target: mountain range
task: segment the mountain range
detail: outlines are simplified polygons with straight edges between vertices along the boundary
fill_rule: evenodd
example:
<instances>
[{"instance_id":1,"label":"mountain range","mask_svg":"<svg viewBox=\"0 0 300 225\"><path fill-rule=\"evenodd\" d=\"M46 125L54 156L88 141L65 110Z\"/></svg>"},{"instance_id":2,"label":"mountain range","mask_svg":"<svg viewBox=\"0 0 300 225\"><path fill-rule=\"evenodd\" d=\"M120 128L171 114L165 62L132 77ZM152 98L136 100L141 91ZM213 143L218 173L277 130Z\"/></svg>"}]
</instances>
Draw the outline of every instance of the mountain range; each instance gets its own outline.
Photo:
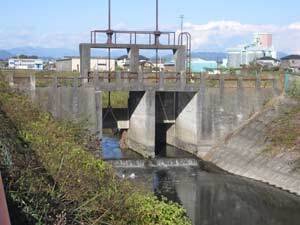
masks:
<instances>
[{"instance_id":1,"label":"mountain range","mask_svg":"<svg viewBox=\"0 0 300 225\"><path fill-rule=\"evenodd\" d=\"M80 51L76 50L61 48L50 48L30 47L18 47L20 48L15 48L4 50L0 50L0 60L4 60L14 56L21 55L21 54L26 55L33 55L46 59L51 59L62 58L65 56L79 56L79 52ZM217 61L222 59L227 58L227 53L221 52L204 52L197 51L193 52L192 53L192 58L201 58L207 60L213 60ZM117 51L112 51L112 54L111 54L113 58L118 57L124 54L124 51L120 51L116 50ZM95 56L107 55L107 51L103 50L98 50L95 54ZM287 55L286 53L279 52L278 54L278 58L281 58ZM169 55L165 55L164 58L170 58L173 56ZM147 57L151 57L151 55L146 55Z\"/></svg>"}]
</instances>

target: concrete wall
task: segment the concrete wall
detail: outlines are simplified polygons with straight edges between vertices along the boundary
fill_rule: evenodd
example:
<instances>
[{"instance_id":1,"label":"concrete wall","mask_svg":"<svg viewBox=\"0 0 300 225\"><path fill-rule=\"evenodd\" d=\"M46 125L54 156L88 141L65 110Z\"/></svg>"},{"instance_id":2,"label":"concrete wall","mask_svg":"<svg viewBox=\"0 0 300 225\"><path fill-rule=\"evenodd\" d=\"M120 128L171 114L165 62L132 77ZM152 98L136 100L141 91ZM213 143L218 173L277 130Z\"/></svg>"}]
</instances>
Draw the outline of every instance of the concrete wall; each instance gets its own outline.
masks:
<instances>
[{"instance_id":1,"label":"concrete wall","mask_svg":"<svg viewBox=\"0 0 300 225\"><path fill-rule=\"evenodd\" d=\"M82 121L86 121L86 125L93 133L97 133L100 131L102 124L98 120L99 117L101 117L101 113L100 108L102 109L101 98L101 94L100 92L96 98L94 88L78 87L79 88L65 87L61 87L57 88L53 87L48 87L44 88L36 88L36 90L29 92L34 102L40 105L45 110L52 113L52 115L59 119L70 119ZM97 113L96 104L97 99L98 103L99 110Z\"/></svg>"},{"instance_id":2,"label":"concrete wall","mask_svg":"<svg viewBox=\"0 0 300 225\"><path fill-rule=\"evenodd\" d=\"M258 89L252 88L245 88L241 87L237 88L204 88L195 94L179 93L177 100L178 102L176 120L174 125L167 131L167 143L185 150L201 157L205 155L208 150L227 134L235 130L249 118L253 113L258 112L262 109L263 104L275 96L275 91L271 88Z\"/></svg>"},{"instance_id":3,"label":"concrete wall","mask_svg":"<svg viewBox=\"0 0 300 225\"><path fill-rule=\"evenodd\" d=\"M221 142L209 151L209 153L205 155L204 159L212 162L223 169L232 173L268 183L296 193L300 195L300 174L299 170L295 169L295 164L300 157L300 153L295 151L287 151L276 156L265 153L265 150L269 144L267 140L268 125L274 121L288 109L294 107L297 103L283 97L279 97L273 105L268 107L262 112L255 116L243 126L233 133L229 135Z\"/></svg>"}]
</instances>

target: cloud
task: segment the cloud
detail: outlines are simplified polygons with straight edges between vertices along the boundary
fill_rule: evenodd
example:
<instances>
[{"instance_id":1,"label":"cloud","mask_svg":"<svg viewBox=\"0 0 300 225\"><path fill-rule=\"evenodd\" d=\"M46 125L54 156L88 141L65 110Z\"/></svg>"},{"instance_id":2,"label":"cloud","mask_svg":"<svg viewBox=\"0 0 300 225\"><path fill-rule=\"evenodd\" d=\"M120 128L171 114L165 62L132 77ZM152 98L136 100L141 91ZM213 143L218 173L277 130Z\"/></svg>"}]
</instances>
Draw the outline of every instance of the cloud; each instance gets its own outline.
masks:
<instances>
[{"instance_id":1,"label":"cloud","mask_svg":"<svg viewBox=\"0 0 300 225\"><path fill-rule=\"evenodd\" d=\"M46 33L38 31L33 28L29 27L24 27L20 28L16 27L11 27L9 28L4 28L0 29L0 49L7 49L19 47L34 47L57 48L63 48L74 49L78 48L79 43L84 42L89 42L89 31L84 32L72 33L60 32L56 32Z\"/></svg>"},{"instance_id":2,"label":"cloud","mask_svg":"<svg viewBox=\"0 0 300 225\"><path fill-rule=\"evenodd\" d=\"M217 51L223 51L230 47L234 47L238 45L251 42L253 37L253 34L259 32L268 32L273 34L275 48L279 51L294 52L300 52L300 42L296 42L295 40L299 40L300 34L300 23L294 23L289 25L283 26L268 24L243 24L237 21L212 21L205 24L184 23L184 29L192 34L193 40L193 49L208 51L206 50Z\"/></svg>"},{"instance_id":3,"label":"cloud","mask_svg":"<svg viewBox=\"0 0 300 225\"><path fill-rule=\"evenodd\" d=\"M289 25L288 28L292 30L300 30L300 22L296 23L294 23Z\"/></svg>"},{"instance_id":4,"label":"cloud","mask_svg":"<svg viewBox=\"0 0 300 225\"><path fill-rule=\"evenodd\" d=\"M274 44L275 48L279 51L283 51L289 53L300 53L300 26L300 22L294 21L296 22L286 25L258 24L244 24L237 21L212 21L203 24L189 23L184 23L184 29L192 34L193 50L206 51L224 51L228 48L251 42L253 38L253 34L259 32L269 32L273 34ZM59 32L43 33L31 27L9 27L3 28L0 28L0 49L5 49L24 46L55 48L62 48L77 49L80 42L89 42L89 31L69 33L65 32ZM174 25L161 25L165 29L172 30L176 29ZM126 24L121 23L116 26L119 29L126 29ZM178 29L176 33L180 33Z\"/></svg>"}]
</instances>

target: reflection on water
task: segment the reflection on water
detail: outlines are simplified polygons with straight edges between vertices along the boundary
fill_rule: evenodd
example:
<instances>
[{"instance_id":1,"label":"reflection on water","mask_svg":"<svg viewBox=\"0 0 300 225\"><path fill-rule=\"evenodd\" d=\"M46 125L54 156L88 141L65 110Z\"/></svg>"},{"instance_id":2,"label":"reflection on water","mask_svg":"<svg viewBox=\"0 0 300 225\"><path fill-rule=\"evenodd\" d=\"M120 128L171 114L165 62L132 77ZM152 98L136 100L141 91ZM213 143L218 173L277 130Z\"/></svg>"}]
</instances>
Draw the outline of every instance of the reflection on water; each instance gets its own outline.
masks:
<instances>
[{"instance_id":1,"label":"reflection on water","mask_svg":"<svg viewBox=\"0 0 300 225\"><path fill-rule=\"evenodd\" d=\"M130 174L135 174L136 182L142 182L152 189L158 196L164 196L183 205L187 209L187 213L195 225L286 225L295 225L300 223L300 201L299 197L261 183L235 176L223 174L219 174L202 171L198 168L151 169L119 169L119 172L125 174L125 178Z\"/></svg>"}]
</instances>

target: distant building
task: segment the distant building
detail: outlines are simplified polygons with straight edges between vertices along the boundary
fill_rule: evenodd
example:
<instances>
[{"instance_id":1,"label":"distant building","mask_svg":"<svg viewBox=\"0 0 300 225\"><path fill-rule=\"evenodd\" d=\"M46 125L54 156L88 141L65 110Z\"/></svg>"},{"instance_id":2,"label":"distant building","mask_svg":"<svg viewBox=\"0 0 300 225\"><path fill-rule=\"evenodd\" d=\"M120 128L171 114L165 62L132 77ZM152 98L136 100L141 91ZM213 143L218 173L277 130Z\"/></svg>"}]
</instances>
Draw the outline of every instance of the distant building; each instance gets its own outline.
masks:
<instances>
[{"instance_id":1,"label":"distant building","mask_svg":"<svg viewBox=\"0 0 300 225\"><path fill-rule=\"evenodd\" d=\"M170 60L172 61L165 62L164 65L164 71L167 72L175 72L176 71L175 64L174 60Z\"/></svg>"},{"instance_id":2,"label":"distant building","mask_svg":"<svg viewBox=\"0 0 300 225\"><path fill-rule=\"evenodd\" d=\"M285 70L290 70L294 72L300 72L300 55L291 55L281 58L281 68Z\"/></svg>"},{"instance_id":3,"label":"distant building","mask_svg":"<svg viewBox=\"0 0 300 225\"><path fill-rule=\"evenodd\" d=\"M228 59L226 58L225 57L222 61L222 63L220 65L221 68L227 68L228 64Z\"/></svg>"},{"instance_id":4,"label":"distant building","mask_svg":"<svg viewBox=\"0 0 300 225\"><path fill-rule=\"evenodd\" d=\"M80 57L65 57L65 58L57 60L56 61L56 71L68 71L79 72L80 70ZM108 71L109 69L109 61L107 58L95 57L91 57L91 66L90 64L91 71ZM110 59L110 67L111 71L114 71L115 70L115 66L116 60L114 59Z\"/></svg>"},{"instance_id":5,"label":"distant building","mask_svg":"<svg viewBox=\"0 0 300 225\"><path fill-rule=\"evenodd\" d=\"M268 57L277 58L277 53L274 48L272 44L272 34L264 33L259 33L254 35L254 39L253 43L236 48L228 49L228 67L231 68L239 68L244 65L248 65L253 62L260 58L264 57Z\"/></svg>"},{"instance_id":6,"label":"distant building","mask_svg":"<svg viewBox=\"0 0 300 225\"><path fill-rule=\"evenodd\" d=\"M27 59L14 58L10 58L8 62L8 67L11 69L15 69L32 70L43 70L44 66L43 65L44 63L42 59L33 59L25 58Z\"/></svg>"},{"instance_id":7,"label":"distant building","mask_svg":"<svg viewBox=\"0 0 300 225\"><path fill-rule=\"evenodd\" d=\"M216 70L218 67L218 63L216 61L212 61L204 60L199 58L197 59L192 59L191 66L191 68L192 72L196 73L212 71Z\"/></svg>"},{"instance_id":8,"label":"distant building","mask_svg":"<svg viewBox=\"0 0 300 225\"><path fill-rule=\"evenodd\" d=\"M270 68L279 67L280 65L280 60L274 58L272 57L267 56L260 58L256 60L256 63L261 66L265 68L269 68L270 70Z\"/></svg>"},{"instance_id":9,"label":"distant building","mask_svg":"<svg viewBox=\"0 0 300 225\"><path fill-rule=\"evenodd\" d=\"M118 68L125 71L129 71L129 59L128 55L123 55L116 59L116 63ZM149 58L145 57L146 56L139 55L139 60L140 68L143 70L146 66L146 68L151 67L152 67L152 65Z\"/></svg>"}]
</instances>

